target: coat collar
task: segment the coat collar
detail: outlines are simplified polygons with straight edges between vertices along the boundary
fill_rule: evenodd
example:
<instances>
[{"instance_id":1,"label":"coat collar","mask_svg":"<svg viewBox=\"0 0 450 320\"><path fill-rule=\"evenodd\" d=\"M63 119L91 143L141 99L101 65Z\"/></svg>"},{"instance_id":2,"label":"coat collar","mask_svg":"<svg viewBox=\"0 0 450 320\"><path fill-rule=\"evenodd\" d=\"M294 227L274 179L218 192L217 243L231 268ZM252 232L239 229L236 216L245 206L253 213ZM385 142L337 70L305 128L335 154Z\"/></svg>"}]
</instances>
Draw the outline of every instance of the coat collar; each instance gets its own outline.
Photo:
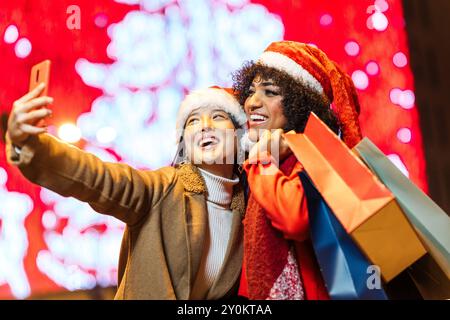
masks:
<instances>
[{"instance_id":1,"label":"coat collar","mask_svg":"<svg viewBox=\"0 0 450 320\"><path fill-rule=\"evenodd\" d=\"M197 167L191 164L181 164L178 168L178 173L186 191L196 193L206 193L206 188L204 180L201 175Z\"/></svg>"},{"instance_id":2,"label":"coat collar","mask_svg":"<svg viewBox=\"0 0 450 320\"><path fill-rule=\"evenodd\" d=\"M180 179L184 185L185 191L194 193L199 194L205 194L207 191L206 187L205 182L200 172L197 167L191 164L187 163L179 165L178 170L179 175ZM233 195L231 205L231 211L237 210L243 219L245 212L245 204L244 191L242 186L242 182L241 182L233 187Z\"/></svg>"}]
</instances>

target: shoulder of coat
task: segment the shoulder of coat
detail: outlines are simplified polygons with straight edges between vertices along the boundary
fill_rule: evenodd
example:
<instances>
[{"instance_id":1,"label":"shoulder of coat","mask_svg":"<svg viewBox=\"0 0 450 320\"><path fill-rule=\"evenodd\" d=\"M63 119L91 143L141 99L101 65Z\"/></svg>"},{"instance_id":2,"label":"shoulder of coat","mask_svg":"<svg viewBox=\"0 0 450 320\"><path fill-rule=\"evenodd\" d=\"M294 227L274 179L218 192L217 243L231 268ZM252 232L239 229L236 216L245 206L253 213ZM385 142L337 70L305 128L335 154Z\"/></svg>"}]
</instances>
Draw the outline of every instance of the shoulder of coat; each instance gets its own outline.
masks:
<instances>
[{"instance_id":1,"label":"shoulder of coat","mask_svg":"<svg viewBox=\"0 0 450 320\"><path fill-rule=\"evenodd\" d=\"M182 182L184 186L186 191L197 193L206 193L206 188L204 180L201 175L197 167L191 164L182 164L177 166L177 170L179 177Z\"/></svg>"}]
</instances>

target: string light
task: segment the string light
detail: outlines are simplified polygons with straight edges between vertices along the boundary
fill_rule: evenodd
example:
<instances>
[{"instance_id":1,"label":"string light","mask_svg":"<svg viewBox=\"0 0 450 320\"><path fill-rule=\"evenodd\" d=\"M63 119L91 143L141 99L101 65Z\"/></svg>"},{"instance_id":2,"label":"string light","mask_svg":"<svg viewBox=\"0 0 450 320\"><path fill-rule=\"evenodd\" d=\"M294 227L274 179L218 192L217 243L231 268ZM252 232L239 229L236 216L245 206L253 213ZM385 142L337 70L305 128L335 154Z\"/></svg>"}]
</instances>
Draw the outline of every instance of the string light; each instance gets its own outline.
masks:
<instances>
[{"instance_id":1,"label":"string light","mask_svg":"<svg viewBox=\"0 0 450 320\"><path fill-rule=\"evenodd\" d=\"M62 125L58 128L58 137L64 141L71 143L75 143L79 141L81 138L81 132L79 128L75 125L71 123L67 123Z\"/></svg>"},{"instance_id":2,"label":"string light","mask_svg":"<svg viewBox=\"0 0 450 320\"><path fill-rule=\"evenodd\" d=\"M22 39L18 40L15 46L15 52L17 57L20 58L24 58L28 57L31 52L32 48L31 42L26 38L20 38Z\"/></svg>"},{"instance_id":3,"label":"string light","mask_svg":"<svg viewBox=\"0 0 450 320\"><path fill-rule=\"evenodd\" d=\"M18 40L19 33L18 29L15 25L11 25L7 27L4 34L4 41L9 44L11 44Z\"/></svg>"}]
</instances>

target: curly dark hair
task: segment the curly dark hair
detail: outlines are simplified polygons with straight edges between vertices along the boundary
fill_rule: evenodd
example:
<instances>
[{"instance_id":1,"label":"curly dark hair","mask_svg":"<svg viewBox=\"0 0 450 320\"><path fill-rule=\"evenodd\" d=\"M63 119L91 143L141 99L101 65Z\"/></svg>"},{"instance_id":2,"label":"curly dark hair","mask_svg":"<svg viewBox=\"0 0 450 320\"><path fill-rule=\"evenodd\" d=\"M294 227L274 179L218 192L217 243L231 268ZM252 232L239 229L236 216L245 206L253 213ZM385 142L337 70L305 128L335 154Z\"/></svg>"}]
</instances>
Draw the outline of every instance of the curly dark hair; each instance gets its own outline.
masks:
<instances>
[{"instance_id":1,"label":"curly dark hair","mask_svg":"<svg viewBox=\"0 0 450 320\"><path fill-rule=\"evenodd\" d=\"M244 104L249 95L249 89L257 75L266 80L271 79L275 85L279 86L282 97L283 113L287 120L287 124L283 130L288 131L293 130L299 133L304 131L310 112L313 112L333 130L337 134L339 130L339 124L336 116L330 107L330 103L326 97L319 94L304 85L285 72L257 63L251 61L244 63L243 67L232 74L233 84L233 88L237 94L238 99L241 105L245 105Z\"/></svg>"}]
</instances>

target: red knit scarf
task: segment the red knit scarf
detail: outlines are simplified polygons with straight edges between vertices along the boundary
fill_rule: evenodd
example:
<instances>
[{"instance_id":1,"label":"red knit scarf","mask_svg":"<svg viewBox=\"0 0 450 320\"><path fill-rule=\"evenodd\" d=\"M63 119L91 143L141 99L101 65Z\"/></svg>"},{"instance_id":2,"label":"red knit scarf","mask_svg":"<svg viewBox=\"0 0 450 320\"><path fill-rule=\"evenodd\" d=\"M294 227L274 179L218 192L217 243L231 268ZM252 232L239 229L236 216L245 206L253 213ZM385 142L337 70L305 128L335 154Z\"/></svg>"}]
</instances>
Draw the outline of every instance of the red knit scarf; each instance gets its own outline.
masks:
<instances>
[{"instance_id":1,"label":"red knit scarf","mask_svg":"<svg viewBox=\"0 0 450 320\"><path fill-rule=\"evenodd\" d=\"M272 288L287 264L290 247L289 242L284 238L282 233L274 228L266 214L265 210L261 207L254 197L250 193L246 214L244 221L244 243L247 284L248 295L249 299L256 299L258 300L267 299ZM289 175L292 171L297 161L295 157L291 156L281 164L280 169L285 175Z\"/></svg>"}]
</instances>

